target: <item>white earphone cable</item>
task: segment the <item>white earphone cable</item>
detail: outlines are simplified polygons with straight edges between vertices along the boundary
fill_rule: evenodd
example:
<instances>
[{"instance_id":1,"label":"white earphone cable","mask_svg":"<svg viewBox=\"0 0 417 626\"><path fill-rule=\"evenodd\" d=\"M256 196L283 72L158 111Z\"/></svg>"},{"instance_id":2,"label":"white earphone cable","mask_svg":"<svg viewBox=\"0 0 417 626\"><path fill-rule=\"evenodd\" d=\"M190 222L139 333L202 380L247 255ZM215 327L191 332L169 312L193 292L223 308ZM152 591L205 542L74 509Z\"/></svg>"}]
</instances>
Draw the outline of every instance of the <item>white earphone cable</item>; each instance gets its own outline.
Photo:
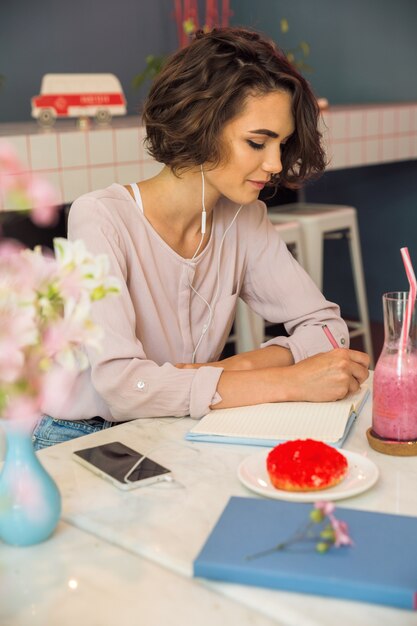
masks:
<instances>
[{"instance_id":1,"label":"white earphone cable","mask_svg":"<svg viewBox=\"0 0 417 626\"><path fill-rule=\"evenodd\" d=\"M194 293L200 297L205 303L209 310L209 314L205 324L202 329L202 332L198 341L195 347L192 357L192 363L196 362L195 361L196 353L203 339L211 324L213 316L213 308L217 301L219 291L220 279L220 262L222 249L225 238L227 233L232 226L236 219L240 211L243 207L243 205L240 205L233 218L231 222L223 234L219 249L217 264L217 278L216 291L213 300L213 305L210 305L205 298L198 293L190 283L190 286Z\"/></svg>"},{"instance_id":2,"label":"white earphone cable","mask_svg":"<svg viewBox=\"0 0 417 626\"><path fill-rule=\"evenodd\" d=\"M236 212L231 222L223 234L220 244L217 262L217 272L216 289L212 306L194 287L188 276L188 282L191 289L204 303L207 307L209 312L206 322L203 326L201 334L192 354L192 363L195 363L196 353L205 335L211 324L213 317L213 307L214 307L218 297L220 285L220 264L221 254L225 237L235 221L243 205L241 205ZM194 261L202 245L206 229L206 218L205 195L205 180L203 166L200 166L202 182L202 204L201 227L201 238L198 246L190 262Z\"/></svg>"}]
</instances>

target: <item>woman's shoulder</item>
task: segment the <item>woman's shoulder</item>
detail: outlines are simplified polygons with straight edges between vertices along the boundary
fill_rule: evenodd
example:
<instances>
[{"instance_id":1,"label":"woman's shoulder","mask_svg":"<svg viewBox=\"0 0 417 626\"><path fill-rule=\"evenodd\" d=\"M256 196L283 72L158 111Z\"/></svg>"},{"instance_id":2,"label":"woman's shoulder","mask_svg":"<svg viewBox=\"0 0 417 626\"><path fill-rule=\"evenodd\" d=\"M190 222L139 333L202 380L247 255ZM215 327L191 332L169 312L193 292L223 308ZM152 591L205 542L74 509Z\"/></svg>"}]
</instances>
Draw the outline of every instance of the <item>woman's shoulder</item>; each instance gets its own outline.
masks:
<instances>
[{"instance_id":1,"label":"woman's shoulder","mask_svg":"<svg viewBox=\"0 0 417 626\"><path fill-rule=\"evenodd\" d=\"M82 195L75 200L70 208L69 217L70 221L79 220L84 220L89 216L101 221L108 221L115 223L121 220L125 222L135 216L136 212L133 205L134 201L129 192L122 184L114 183L108 187L90 192Z\"/></svg>"},{"instance_id":2,"label":"woman's shoulder","mask_svg":"<svg viewBox=\"0 0 417 626\"><path fill-rule=\"evenodd\" d=\"M75 207L86 206L95 207L98 212L102 208L110 206L113 208L118 209L131 205L132 198L126 187L118 183L114 183L102 189L92 191L79 196L72 204L71 210Z\"/></svg>"}]
</instances>

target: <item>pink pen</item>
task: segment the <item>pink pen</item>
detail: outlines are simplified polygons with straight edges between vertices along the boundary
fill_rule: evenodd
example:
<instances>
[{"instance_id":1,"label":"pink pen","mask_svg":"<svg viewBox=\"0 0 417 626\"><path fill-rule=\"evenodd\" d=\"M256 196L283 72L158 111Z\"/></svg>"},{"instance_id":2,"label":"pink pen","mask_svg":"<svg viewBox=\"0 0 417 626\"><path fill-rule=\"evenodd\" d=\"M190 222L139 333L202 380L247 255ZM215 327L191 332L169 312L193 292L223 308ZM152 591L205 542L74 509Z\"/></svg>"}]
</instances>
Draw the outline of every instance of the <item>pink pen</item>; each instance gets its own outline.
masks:
<instances>
[{"instance_id":1,"label":"pink pen","mask_svg":"<svg viewBox=\"0 0 417 626\"><path fill-rule=\"evenodd\" d=\"M340 347L339 346L336 340L327 326L328 325L322 325L322 328L327 337L333 348L337 349Z\"/></svg>"}]
</instances>

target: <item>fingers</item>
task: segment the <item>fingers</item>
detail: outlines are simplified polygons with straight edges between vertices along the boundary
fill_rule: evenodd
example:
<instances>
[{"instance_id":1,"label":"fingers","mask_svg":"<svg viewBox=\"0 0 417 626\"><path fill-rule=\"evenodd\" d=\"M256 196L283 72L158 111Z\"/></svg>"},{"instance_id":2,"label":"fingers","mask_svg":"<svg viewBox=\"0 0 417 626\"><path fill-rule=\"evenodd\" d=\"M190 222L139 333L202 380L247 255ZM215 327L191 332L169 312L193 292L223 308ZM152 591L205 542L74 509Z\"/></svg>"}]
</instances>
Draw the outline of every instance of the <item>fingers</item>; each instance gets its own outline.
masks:
<instances>
[{"instance_id":1,"label":"fingers","mask_svg":"<svg viewBox=\"0 0 417 626\"><path fill-rule=\"evenodd\" d=\"M368 369L370 364L370 359L369 355L363 352L349 349L345 351L349 354L349 355L352 361L359 364Z\"/></svg>"},{"instance_id":2,"label":"fingers","mask_svg":"<svg viewBox=\"0 0 417 626\"><path fill-rule=\"evenodd\" d=\"M369 376L369 372L368 368L358 364L352 361L351 364L351 374L361 385Z\"/></svg>"},{"instance_id":3,"label":"fingers","mask_svg":"<svg viewBox=\"0 0 417 626\"><path fill-rule=\"evenodd\" d=\"M334 356L338 357L338 364L344 375L348 393L352 393L358 391L361 385L369 376L369 356L365 353L353 350L345 350Z\"/></svg>"},{"instance_id":4,"label":"fingers","mask_svg":"<svg viewBox=\"0 0 417 626\"><path fill-rule=\"evenodd\" d=\"M359 381L355 377L351 376L349 380L349 386L348 393L353 393L357 392L360 388L360 384Z\"/></svg>"}]
</instances>

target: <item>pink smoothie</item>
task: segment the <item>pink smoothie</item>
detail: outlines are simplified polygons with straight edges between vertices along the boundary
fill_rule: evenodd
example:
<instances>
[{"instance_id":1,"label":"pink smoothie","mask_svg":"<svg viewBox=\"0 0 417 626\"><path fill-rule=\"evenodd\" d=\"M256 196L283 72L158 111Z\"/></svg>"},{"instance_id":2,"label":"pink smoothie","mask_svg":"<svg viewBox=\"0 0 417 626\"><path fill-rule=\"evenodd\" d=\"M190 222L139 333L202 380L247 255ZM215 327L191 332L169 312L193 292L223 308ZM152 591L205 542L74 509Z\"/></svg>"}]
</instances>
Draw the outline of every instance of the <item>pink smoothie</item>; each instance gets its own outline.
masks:
<instances>
[{"instance_id":1,"label":"pink smoothie","mask_svg":"<svg viewBox=\"0 0 417 626\"><path fill-rule=\"evenodd\" d=\"M400 374L398 374L398 355L382 355L377 364L374 375L373 390L373 417L372 428L375 434L386 439L401 441L417 440L417 356L413 354L407 356Z\"/></svg>"}]
</instances>

